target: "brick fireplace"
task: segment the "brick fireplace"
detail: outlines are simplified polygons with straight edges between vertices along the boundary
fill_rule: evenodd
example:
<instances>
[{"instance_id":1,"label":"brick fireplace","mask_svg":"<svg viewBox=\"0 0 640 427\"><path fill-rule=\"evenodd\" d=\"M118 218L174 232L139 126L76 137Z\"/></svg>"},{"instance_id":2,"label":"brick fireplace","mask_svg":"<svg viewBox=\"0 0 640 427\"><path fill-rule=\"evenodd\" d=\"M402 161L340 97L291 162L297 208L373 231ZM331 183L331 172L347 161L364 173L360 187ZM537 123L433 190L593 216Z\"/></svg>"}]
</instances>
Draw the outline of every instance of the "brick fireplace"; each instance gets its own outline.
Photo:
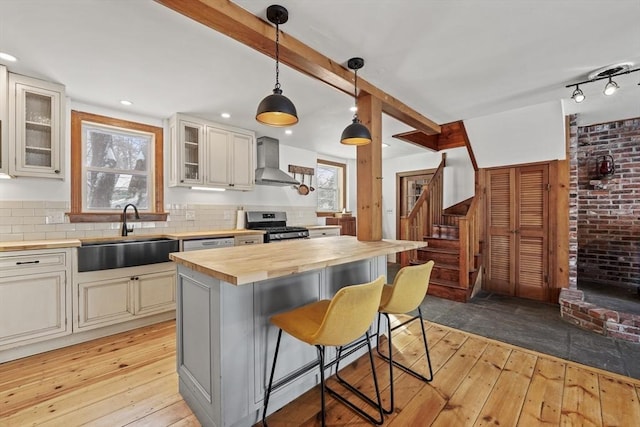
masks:
<instances>
[{"instance_id":1,"label":"brick fireplace","mask_svg":"<svg viewBox=\"0 0 640 427\"><path fill-rule=\"evenodd\" d=\"M570 288L560 294L561 314L564 319L590 330L640 343L640 316L621 313L585 302L578 283L585 281L605 286L640 286L640 118L581 127L576 126L576 116L570 116ZM604 156L610 156L617 167L611 177L598 177L597 162Z\"/></svg>"}]
</instances>

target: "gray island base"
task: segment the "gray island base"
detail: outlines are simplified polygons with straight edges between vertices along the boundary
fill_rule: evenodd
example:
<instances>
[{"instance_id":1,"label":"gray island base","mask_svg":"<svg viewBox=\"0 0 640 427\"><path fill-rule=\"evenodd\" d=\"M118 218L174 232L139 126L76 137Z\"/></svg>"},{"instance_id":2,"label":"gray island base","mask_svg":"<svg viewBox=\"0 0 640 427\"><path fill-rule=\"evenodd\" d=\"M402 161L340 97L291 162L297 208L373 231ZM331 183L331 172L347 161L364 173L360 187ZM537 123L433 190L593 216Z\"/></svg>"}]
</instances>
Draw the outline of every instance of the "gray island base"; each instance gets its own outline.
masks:
<instances>
[{"instance_id":1,"label":"gray island base","mask_svg":"<svg viewBox=\"0 0 640 427\"><path fill-rule=\"evenodd\" d=\"M424 246L424 242L386 240L374 242L361 242L351 235L309 240L298 240L262 245L207 250L170 254L177 265L177 365L180 393L203 426L251 426L260 420L263 401L274 353L277 330L268 320L272 315L321 299L329 299L343 286L368 282L386 273L387 255ZM316 361L316 349L284 334L275 375L275 381L298 369ZM319 383L317 368L274 392L271 397L269 411L274 412ZM341 366L346 366L367 350L362 348Z\"/></svg>"}]
</instances>

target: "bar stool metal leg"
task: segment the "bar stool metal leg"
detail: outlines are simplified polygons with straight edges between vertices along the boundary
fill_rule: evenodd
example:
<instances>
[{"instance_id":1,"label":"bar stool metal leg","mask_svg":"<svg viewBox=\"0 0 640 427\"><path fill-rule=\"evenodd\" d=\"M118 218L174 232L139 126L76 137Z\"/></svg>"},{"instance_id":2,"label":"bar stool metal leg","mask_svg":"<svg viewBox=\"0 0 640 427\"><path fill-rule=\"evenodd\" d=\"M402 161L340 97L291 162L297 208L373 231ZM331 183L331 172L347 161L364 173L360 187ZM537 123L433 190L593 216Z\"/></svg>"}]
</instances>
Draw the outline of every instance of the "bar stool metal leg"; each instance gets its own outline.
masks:
<instances>
[{"instance_id":1,"label":"bar stool metal leg","mask_svg":"<svg viewBox=\"0 0 640 427\"><path fill-rule=\"evenodd\" d=\"M388 414L392 413L394 408L393 373L393 366L397 367L425 382L430 382L433 378L433 371L429 353L427 340L421 310L418 306L418 315L392 328L388 313L379 313L378 318L378 325L377 336L378 340L376 348L378 355L383 359L389 363L390 389L390 405L389 409L383 408L384 412ZM425 376L393 359L392 333L397 329L415 320L419 318L428 367L429 369L429 375ZM380 320L381 315L386 318L389 330L388 335L388 356L381 352L379 340L380 336Z\"/></svg>"},{"instance_id":2,"label":"bar stool metal leg","mask_svg":"<svg viewBox=\"0 0 640 427\"><path fill-rule=\"evenodd\" d=\"M274 357L274 358L270 375L269 384L265 394L262 418L262 424L266 427L267 425L266 420L266 416L268 404L270 396L272 389L274 375L275 371L276 363L280 345L282 333L282 329L279 329Z\"/></svg>"}]
</instances>

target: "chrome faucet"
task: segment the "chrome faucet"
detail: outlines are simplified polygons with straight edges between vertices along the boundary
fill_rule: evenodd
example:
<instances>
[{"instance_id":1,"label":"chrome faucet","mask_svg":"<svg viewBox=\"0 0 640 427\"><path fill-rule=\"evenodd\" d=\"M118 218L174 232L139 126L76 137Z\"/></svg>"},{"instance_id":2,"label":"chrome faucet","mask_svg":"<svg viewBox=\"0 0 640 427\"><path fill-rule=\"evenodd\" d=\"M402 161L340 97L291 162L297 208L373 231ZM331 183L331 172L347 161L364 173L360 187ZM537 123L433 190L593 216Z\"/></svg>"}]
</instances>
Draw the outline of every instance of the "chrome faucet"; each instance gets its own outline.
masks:
<instances>
[{"instance_id":1,"label":"chrome faucet","mask_svg":"<svg viewBox=\"0 0 640 427\"><path fill-rule=\"evenodd\" d=\"M140 217L137 208L134 204L128 203L130 204L125 205L123 211L123 218L122 231L121 235L126 237L129 233L133 232L133 227L129 228L127 225L127 214L126 212L128 207L133 207L135 214L135 219L140 219Z\"/></svg>"}]
</instances>

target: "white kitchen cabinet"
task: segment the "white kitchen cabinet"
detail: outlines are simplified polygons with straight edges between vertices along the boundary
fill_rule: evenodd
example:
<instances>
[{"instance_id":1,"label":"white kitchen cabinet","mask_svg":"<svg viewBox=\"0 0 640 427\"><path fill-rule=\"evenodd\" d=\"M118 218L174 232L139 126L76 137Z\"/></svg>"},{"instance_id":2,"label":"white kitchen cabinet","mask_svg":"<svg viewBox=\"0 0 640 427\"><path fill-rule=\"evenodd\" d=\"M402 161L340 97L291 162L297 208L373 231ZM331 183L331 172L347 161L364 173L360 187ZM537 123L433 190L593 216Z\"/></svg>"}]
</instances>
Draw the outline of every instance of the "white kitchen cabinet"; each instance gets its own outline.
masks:
<instances>
[{"instance_id":1,"label":"white kitchen cabinet","mask_svg":"<svg viewBox=\"0 0 640 427\"><path fill-rule=\"evenodd\" d=\"M332 227L330 228L315 228L317 229L311 228L309 230L309 238L317 238L335 236L339 236L340 234L340 227Z\"/></svg>"},{"instance_id":2,"label":"white kitchen cabinet","mask_svg":"<svg viewBox=\"0 0 640 427\"><path fill-rule=\"evenodd\" d=\"M231 127L200 119L178 114L170 118L171 144L170 186L198 186L213 187L237 190L253 190L255 173L255 151L254 144L255 136L253 132Z\"/></svg>"},{"instance_id":3,"label":"white kitchen cabinet","mask_svg":"<svg viewBox=\"0 0 640 427\"><path fill-rule=\"evenodd\" d=\"M8 98L9 124L9 174L15 176L25 176L64 179L64 174L62 169L63 161L64 133L64 113L65 91L64 86L20 75L9 73L9 94Z\"/></svg>"},{"instance_id":4,"label":"white kitchen cabinet","mask_svg":"<svg viewBox=\"0 0 640 427\"><path fill-rule=\"evenodd\" d=\"M3 253L0 257L0 350L7 349L67 335L71 333L71 322L66 321L71 317L70 254L69 250L68 249L10 252Z\"/></svg>"},{"instance_id":5,"label":"white kitchen cabinet","mask_svg":"<svg viewBox=\"0 0 640 427\"><path fill-rule=\"evenodd\" d=\"M155 314L175 310L175 266L171 263L162 263L142 266L99 271L78 273L76 311L78 315L74 319L74 328L81 330L87 330L129 321Z\"/></svg>"},{"instance_id":6,"label":"white kitchen cabinet","mask_svg":"<svg viewBox=\"0 0 640 427\"><path fill-rule=\"evenodd\" d=\"M8 145L9 141L8 134L8 75L6 67L0 65L0 174L8 174L9 171L8 166L9 153L8 152Z\"/></svg>"}]
</instances>

